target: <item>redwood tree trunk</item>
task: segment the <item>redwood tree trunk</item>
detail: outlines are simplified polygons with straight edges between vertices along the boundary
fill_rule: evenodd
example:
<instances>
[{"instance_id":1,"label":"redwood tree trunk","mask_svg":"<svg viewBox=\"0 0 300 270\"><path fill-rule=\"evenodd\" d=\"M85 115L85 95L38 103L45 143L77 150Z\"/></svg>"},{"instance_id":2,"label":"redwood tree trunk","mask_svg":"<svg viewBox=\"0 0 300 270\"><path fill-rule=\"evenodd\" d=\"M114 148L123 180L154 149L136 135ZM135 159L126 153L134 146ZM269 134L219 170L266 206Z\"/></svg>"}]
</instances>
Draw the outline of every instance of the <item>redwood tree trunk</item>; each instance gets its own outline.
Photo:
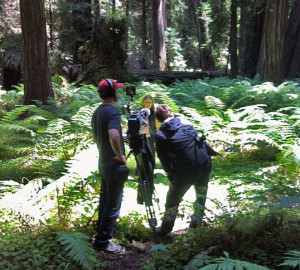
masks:
<instances>
[{"instance_id":1,"label":"redwood tree trunk","mask_svg":"<svg viewBox=\"0 0 300 270\"><path fill-rule=\"evenodd\" d=\"M267 0L266 5L265 17L264 22L262 39L260 47L259 58L258 62L257 71L260 75L262 80L272 81L277 83L281 83L284 77L283 71L284 61L283 57L284 49L284 45L286 25L287 21L288 9L288 1L284 0Z\"/></svg>"},{"instance_id":2,"label":"redwood tree trunk","mask_svg":"<svg viewBox=\"0 0 300 270\"><path fill-rule=\"evenodd\" d=\"M165 24L164 16L163 11L165 11L165 8L166 0L152 0L152 32L153 54L153 68L159 70L165 70L167 65L166 51L165 42L164 31L166 27Z\"/></svg>"},{"instance_id":3,"label":"redwood tree trunk","mask_svg":"<svg viewBox=\"0 0 300 270\"><path fill-rule=\"evenodd\" d=\"M46 104L48 98L50 97L54 98L54 94L52 87L49 65L49 59L47 45L46 24L44 6L44 1L40 0L33 1L27 0L21 0L20 3L21 20L22 34L23 54L24 88L24 104L34 104L34 100L38 100Z\"/></svg>"},{"instance_id":4,"label":"redwood tree trunk","mask_svg":"<svg viewBox=\"0 0 300 270\"><path fill-rule=\"evenodd\" d=\"M294 0L289 18L289 22L287 31L285 51L285 74L288 79L296 78L300 76L300 15L299 17L300 11L300 0Z\"/></svg>"},{"instance_id":5,"label":"redwood tree trunk","mask_svg":"<svg viewBox=\"0 0 300 270\"><path fill-rule=\"evenodd\" d=\"M230 57L231 71L230 73L232 77L236 77L238 74L238 65L237 46L237 0L231 0L231 18L230 37L230 42L229 49Z\"/></svg>"},{"instance_id":6,"label":"redwood tree trunk","mask_svg":"<svg viewBox=\"0 0 300 270\"><path fill-rule=\"evenodd\" d=\"M265 1L248 0L244 0L240 2L241 13L240 22L239 52L239 61L240 71L242 75L252 78L256 75L256 68L258 60L259 54L259 49L261 41L265 11Z\"/></svg>"}]
</instances>

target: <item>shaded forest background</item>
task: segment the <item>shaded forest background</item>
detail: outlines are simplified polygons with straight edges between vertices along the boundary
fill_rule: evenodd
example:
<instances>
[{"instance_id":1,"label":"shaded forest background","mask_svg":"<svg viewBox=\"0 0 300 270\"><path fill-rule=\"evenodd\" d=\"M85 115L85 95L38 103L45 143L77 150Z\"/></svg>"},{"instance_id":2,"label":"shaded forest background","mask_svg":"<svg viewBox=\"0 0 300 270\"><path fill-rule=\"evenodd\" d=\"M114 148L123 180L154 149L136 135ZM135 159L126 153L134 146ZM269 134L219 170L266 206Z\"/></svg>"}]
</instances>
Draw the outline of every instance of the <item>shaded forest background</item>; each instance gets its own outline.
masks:
<instances>
[{"instance_id":1,"label":"shaded forest background","mask_svg":"<svg viewBox=\"0 0 300 270\"><path fill-rule=\"evenodd\" d=\"M2 85L5 90L12 89L14 85L25 82L25 104L30 104L34 100L46 101L48 97L53 95L50 77L56 74L66 77L70 81L97 84L102 78L109 77L131 82L140 79L152 80L159 79L169 84L178 79L208 77L227 74L233 77L240 75L252 78L257 75L263 81L271 81L279 84L284 80L299 77L300 65L300 1L272 0L247 1L243 0L220 1L216 0L173 0L169 1L163 0L122 1L60 0L37 1L35 5L25 1L9 1L1 0L0 38L2 77ZM174 73L152 73L155 71L178 71Z\"/></svg>"}]
</instances>

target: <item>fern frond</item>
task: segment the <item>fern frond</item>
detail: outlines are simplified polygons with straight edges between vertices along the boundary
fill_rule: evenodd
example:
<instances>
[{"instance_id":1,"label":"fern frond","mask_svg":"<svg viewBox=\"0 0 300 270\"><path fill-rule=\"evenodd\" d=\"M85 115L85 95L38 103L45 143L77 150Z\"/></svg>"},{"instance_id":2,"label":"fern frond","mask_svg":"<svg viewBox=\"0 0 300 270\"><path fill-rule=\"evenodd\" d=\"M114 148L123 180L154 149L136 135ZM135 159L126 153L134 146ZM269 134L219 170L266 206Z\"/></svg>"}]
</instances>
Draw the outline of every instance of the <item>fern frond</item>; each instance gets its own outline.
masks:
<instances>
[{"instance_id":1,"label":"fern frond","mask_svg":"<svg viewBox=\"0 0 300 270\"><path fill-rule=\"evenodd\" d=\"M284 262L279 266L289 266L295 268L298 266L300 269L300 251L293 250L286 253L285 252L286 257L283 258L285 259Z\"/></svg>"},{"instance_id":2,"label":"fern frond","mask_svg":"<svg viewBox=\"0 0 300 270\"><path fill-rule=\"evenodd\" d=\"M25 127L21 126L17 124L11 124L9 123L5 124L1 124L0 122L0 129L4 131L6 131L21 132L26 133L32 137L34 137L35 133L31 130Z\"/></svg>"},{"instance_id":3,"label":"fern frond","mask_svg":"<svg viewBox=\"0 0 300 270\"><path fill-rule=\"evenodd\" d=\"M289 197L282 197L278 199L278 204L272 207L273 210L277 209L288 208L292 208L296 207L300 208L300 197L293 197L287 196Z\"/></svg>"},{"instance_id":4,"label":"fern frond","mask_svg":"<svg viewBox=\"0 0 300 270\"><path fill-rule=\"evenodd\" d=\"M197 270L201 267L206 264L211 257L206 254L206 252L201 252L201 253L195 256L184 268L184 270Z\"/></svg>"},{"instance_id":5,"label":"fern frond","mask_svg":"<svg viewBox=\"0 0 300 270\"><path fill-rule=\"evenodd\" d=\"M217 258L211 261L212 263L203 267L199 268L199 270L271 270L269 268L255 264L249 262L237 260L234 260L230 258L228 253L224 251L225 257L223 257Z\"/></svg>"},{"instance_id":6,"label":"fern frond","mask_svg":"<svg viewBox=\"0 0 300 270\"><path fill-rule=\"evenodd\" d=\"M213 96L206 96L204 99L205 103L208 108L213 108L222 109L226 106L225 105L221 99L220 101L220 99Z\"/></svg>"},{"instance_id":7,"label":"fern frond","mask_svg":"<svg viewBox=\"0 0 300 270\"><path fill-rule=\"evenodd\" d=\"M29 110L35 107L34 105L28 105L26 106L18 107L13 110L9 112L2 118L1 117L0 123L10 123L18 119L22 114L28 110Z\"/></svg>"},{"instance_id":8,"label":"fern frond","mask_svg":"<svg viewBox=\"0 0 300 270\"><path fill-rule=\"evenodd\" d=\"M79 263L84 269L90 270L94 269L95 266L97 261L95 252L92 246L89 242L89 237L79 232L57 232L57 239L60 243L60 244L64 246L65 250L68 251L68 255L75 261Z\"/></svg>"},{"instance_id":9,"label":"fern frond","mask_svg":"<svg viewBox=\"0 0 300 270\"><path fill-rule=\"evenodd\" d=\"M89 128L91 127L91 119L93 114L95 110L98 106L98 104L91 106L87 106L81 107L78 111L72 118L72 122L79 125Z\"/></svg>"}]
</instances>

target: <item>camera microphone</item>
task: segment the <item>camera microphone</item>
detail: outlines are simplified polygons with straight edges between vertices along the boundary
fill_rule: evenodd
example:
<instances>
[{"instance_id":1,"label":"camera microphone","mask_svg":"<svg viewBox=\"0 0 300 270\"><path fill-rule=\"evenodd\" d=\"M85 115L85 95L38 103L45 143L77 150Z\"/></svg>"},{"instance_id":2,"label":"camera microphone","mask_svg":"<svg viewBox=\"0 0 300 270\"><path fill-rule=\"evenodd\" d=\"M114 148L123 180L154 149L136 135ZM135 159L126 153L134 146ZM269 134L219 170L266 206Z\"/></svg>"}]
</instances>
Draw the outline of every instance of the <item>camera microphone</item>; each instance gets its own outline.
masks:
<instances>
[{"instance_id":1,"label":"camera microphone","mask_svg":"<svg viewBox=\"0 0 300 270\"><path fill-rule=\"evenodd\" d=\"M145 118L149 116L151 113L149 109L148 108L144 108L140 110L140 113L143 114Z\"/></svg>"}]
</instances>

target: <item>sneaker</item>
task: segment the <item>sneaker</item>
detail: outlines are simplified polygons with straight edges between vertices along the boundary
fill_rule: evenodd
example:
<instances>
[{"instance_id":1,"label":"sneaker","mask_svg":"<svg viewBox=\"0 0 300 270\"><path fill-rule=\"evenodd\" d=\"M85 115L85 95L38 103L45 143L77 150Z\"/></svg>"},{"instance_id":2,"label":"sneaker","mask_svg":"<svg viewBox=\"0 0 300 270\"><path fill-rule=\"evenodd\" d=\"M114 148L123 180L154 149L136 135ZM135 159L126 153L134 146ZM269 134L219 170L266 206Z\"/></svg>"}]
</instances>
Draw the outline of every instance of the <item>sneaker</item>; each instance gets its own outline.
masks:
<instances>
[{"instance_id":1,"label":"sneaker","mask_svg":"<svg viewBox=\"0 0 300 270\"><path fill-rule=\"evenodd\" d=\"M124 248L121 246L115 244L109 241L108 243L104 244L100 242L95 240L93 244L94 249L98 251L106 251L112 253L125 253L125 248Z\"/></svg>"},{"instance_id":2,"label":"sneaker","mask_svg":"<svg viewBox=\"0 0 300 270\"><path fill-rule=\"evenodd\" d=\"M122 246L114 244L115 243L109 242L104 248L105 251L116 254L117 253L125 253L125 248L122 247Z\"/></svg>"}]
</instances>

